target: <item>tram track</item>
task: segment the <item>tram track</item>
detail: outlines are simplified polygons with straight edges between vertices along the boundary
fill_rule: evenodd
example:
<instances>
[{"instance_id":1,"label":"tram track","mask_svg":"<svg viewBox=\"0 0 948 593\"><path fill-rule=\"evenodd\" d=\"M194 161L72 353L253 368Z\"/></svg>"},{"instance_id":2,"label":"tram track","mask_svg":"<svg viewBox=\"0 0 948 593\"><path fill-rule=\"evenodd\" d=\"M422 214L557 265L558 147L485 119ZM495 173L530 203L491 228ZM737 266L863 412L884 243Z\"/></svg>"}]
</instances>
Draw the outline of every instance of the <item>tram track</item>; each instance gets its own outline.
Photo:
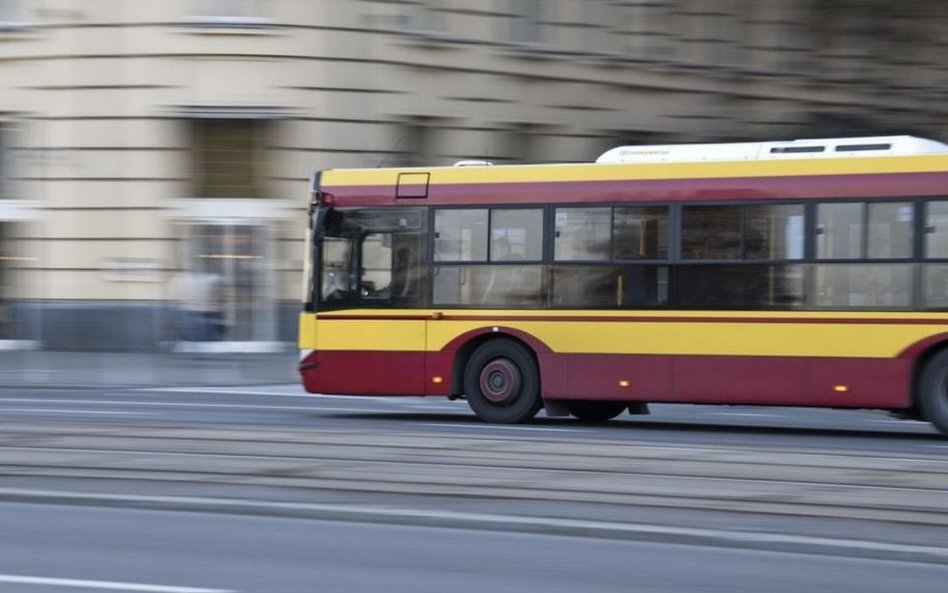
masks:
<instances>
[{"instance_id":1,"label":"tram track","mask_svg":"<svg viewBox=\"0 0 948 593\"><path fill-rule=\"evenodd\" d=\"M817 517L842 517L948 526L948 461L934 456L910 457L837 452L753 450L730 447L658 446L646 443L448 435L405 431L356 434L340 429L291 430L169 427L99 423L42 422L22 425L0 422L0 483L7 478L59 479L145 483L227 485L235 490L259 488L496 499L594 503L787 514Z\"/></svg>"}]
</instances>

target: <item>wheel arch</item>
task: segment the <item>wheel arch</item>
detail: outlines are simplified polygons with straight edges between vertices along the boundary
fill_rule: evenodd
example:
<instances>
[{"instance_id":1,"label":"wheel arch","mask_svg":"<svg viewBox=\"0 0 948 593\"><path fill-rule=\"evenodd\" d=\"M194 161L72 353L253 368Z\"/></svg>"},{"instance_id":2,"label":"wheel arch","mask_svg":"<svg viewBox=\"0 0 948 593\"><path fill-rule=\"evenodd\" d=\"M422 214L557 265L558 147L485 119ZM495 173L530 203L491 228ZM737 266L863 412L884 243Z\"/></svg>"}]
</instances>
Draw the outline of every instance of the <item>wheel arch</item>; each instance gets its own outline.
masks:
<instances>
[{"instance_id":1,"label":"wheel arch","mask_svg":"<svg viewBox=\"0 0 948 593\"><path fill-rule=\"evenodd\" d=\"M464 393L463 379L464 369L474 351L483 344L494 339L510 339L523 345L532 357L537 366L541 395L543 391L543 382L545 362L545 354L552 354L552 349L543 341L530 334L514 328L499 326L490 326L469 331L454 339L445 346L443 350L455 352L452 365L450 390L452 395L460 395Z\"/></svg>"},{"instance_id":2,"label":"wheel arch","mask_svg":"<svg viewBox=\"0 0 948 593\"><path fill-rule=\"evenodd\" d=\"M913 360L910 390L910 402L912 410L918 410L918 404L919 386L922 374L929 360L942 351L948 349L948 331L928 337L909 346L899 353L898 358L907 358Z\"/></svg>"}]
</instances>

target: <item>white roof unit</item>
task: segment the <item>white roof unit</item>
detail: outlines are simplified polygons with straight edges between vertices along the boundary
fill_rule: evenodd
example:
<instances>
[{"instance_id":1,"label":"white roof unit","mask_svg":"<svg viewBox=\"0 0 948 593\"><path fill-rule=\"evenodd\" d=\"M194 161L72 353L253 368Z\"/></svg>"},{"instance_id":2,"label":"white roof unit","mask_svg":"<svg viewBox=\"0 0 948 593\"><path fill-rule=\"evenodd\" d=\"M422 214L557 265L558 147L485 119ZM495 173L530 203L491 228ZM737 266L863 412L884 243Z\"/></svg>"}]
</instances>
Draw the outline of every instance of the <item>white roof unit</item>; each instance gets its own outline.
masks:
<instances>
[{"instance_id":1,"label":"white roof unit","mask_svg":"<svg viewBox=\"0 0 948 593\"><path fill-rule=\"evenodd\" d=\"M603 153L595 162L602 164L723 161L778 160L796 158L819 158L899 156L935 154L948 154L948 144L912 136L867 137L823 139L803 139L786 141L708 144L691 144L636 146L620 146Z\"/></svg>"}]
</instances>

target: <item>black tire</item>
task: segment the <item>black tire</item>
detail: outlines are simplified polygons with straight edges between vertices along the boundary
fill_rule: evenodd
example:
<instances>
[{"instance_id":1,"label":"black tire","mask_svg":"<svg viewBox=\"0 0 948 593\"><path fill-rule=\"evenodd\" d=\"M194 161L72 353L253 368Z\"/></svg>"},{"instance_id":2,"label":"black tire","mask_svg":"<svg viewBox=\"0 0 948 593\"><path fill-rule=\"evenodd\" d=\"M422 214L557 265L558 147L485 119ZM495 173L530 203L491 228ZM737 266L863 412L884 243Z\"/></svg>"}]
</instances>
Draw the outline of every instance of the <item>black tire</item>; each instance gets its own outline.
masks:
<instances>
[{"instance_id":1,"label":"black tire","mask_svg":"<svg viewBox=\"0 0 948 593\"><path fill-rule=\"evenodd\" d=\"M575 400L567 403L567 407L570 413L582 422L605 422L618 416L627 409L628 404L623 402Z\"/></svg>"},{"instance_id":2,"label":"black tire","mask_svg":"<svg viewBox=\"0 0 948 593\"><path fill-rule=\"evenodd\" d=\"M922 417L934 425L943 435L948 436L948 350L943 350L930 359L924 367L919 383L919 390L917 396L917 404Z\"/></svg>"},{"instance_id":3,"label":"black tire","mask_svg":"<svg viewBox=\"0 0 948 593\"><path fill-rule=\"evenodd\" d=\"M529 350L520 343L510 339L500 338L490 340L477 348L469 359L464 371L465 394L469 405L476 415L485 422L510 424L522 422L535 416L542 405L539 390L539 376L535 361Z\"/></svg>"}]
</instances>

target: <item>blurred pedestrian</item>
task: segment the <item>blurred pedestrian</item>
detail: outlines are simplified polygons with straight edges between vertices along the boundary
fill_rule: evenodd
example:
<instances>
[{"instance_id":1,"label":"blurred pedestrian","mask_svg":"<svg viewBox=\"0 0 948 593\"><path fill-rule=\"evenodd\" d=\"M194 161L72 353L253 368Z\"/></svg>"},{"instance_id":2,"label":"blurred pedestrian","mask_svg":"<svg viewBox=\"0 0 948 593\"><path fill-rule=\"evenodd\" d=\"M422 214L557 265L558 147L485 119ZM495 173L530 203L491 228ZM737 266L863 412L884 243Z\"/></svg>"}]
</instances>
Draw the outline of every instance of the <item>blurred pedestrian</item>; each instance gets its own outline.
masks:
<instances>
[{"instance_id":1,"label":"blurred pedestrian","mask_svg":"<svg viewBox=\"0 0 948 593\"><path fill-rule=\"evenodd\" d=\"M204 272L184 271L175 276L170 282L170 294L176 305L176 316L177 336L180 341L208 341L223 339L224 329L222 282L218 275Z\"/></svg>"}]
</instances>

